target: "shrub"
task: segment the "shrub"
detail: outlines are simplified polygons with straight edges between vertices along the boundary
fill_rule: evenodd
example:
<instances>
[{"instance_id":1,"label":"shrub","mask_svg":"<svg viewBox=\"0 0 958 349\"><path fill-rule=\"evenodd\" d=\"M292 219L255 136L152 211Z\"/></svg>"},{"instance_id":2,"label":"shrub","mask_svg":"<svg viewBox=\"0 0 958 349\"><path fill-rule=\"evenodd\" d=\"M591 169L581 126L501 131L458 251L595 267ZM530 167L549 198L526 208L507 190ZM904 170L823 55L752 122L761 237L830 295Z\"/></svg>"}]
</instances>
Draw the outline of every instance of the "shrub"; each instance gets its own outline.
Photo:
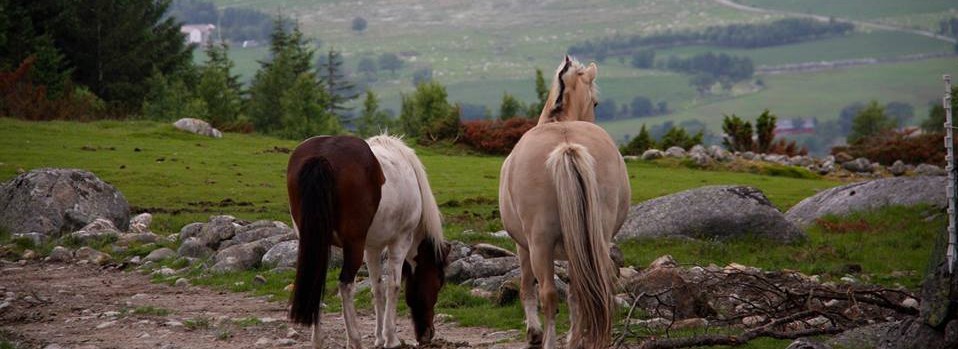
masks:
<instances>
[{"instance_id":1,"label":"shrub","mask_svg":"<svg viewBox=\"0 0 958 349\"><path fill-rule=\"evenodd\" d=\"M847 147L836 147L832 149L833 155L843 151L855 157L865 157L872 161L876 161L884 165L891 165L897 160L912 164L929 163L943 166L945 162L945 149L942 144L944 133L931 133L915 134L914 130L901 131L887 130L875 135L861 138Z\"/></svg>"},{"instance_id":2,"label":"shrub","mask_svg":"<svg viewBox=\"0 0 958 349\"><path fill-rule=\"evenodd\" d=\"M84 88L73 88L68 81L59 96L55 98L48 94L47 86L37 84L30 78L36 60L35 56L28 56L15 70L8 72L0 72L0 115L27 120L39 121L48 120L63 120L86 121L107 117L104 102Z\"/></svg>"},{"instance_id":3,"label":"shrub","mask_svg":"<svg viewBox=\"0 0 958 349\"><path fill-rule=\"evenodd\" d=\"M642 155L647 150L655 147L656 145L644 124L643 124L638 135L625 145L620 148L620 152L624 155Z\"/></svg>"},{"instance_id":4,"label":"shrub","mask_svg":"<svg viewBox=\"0 0 958 349\"><path fill-rule=\"evenodd\" d=\"M530 119L520 118L512 118L504 121L498 120L489 120L469 121L462 124L463 129L461 141L473 148L484 153L495 154L508 154L520 139L524 133L536 125L536 121Z\"/></svg>"}]
</instances>

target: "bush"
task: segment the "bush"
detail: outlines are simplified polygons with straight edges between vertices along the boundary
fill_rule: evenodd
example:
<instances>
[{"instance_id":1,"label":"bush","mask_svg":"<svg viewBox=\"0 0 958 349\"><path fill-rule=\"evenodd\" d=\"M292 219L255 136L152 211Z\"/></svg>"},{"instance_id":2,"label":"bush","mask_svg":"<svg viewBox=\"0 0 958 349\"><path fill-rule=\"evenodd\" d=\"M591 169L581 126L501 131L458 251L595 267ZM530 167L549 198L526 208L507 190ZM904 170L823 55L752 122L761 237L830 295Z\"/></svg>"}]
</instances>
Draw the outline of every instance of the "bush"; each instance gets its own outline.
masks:
<instances>
[{"instance_id":1,"label":"bush","mask_svg":"<svg viewBox=\"0 0 958 349\"><path fill-rule=\"evenodd\" d=\"M40 121L49 120L61 120L88 121L108 117L105 105L98 97L82 87L74 88L68 82L59 97L54 98L49 95L47 86L35 84L30 77L36 60L34 56L30 56L22 62L17 69L9 72L0 72L0 115L26 120Z\"/></svg>"},{"instance_id":2,"label":"bush","mask_svg":"<svg viewBox=\"0 0 958 349\"><path fill-rule=\"evenodd\" d=\"M854 157L865 157L872 161L876 161L884 165L891 165L898 159L910 164L927 163L944 166L946 151L942 144L944 133L931 133L915 134L915 130L903 131L888 130L872 136L861 138L856 142L846 147L834 147L831 153L846 152Z\"/></svg>"},{"instance_id":3,"label":"bush","mask_svg":"<svg viewBox=\"0 0 958 349\"><path fill-rule=\"evenodd\" d=\"M463 122L462 127L463 128L461 141L473 148L481 152L491 154L508 154L521 138L523 134L536 125L536 120L521 118L512 118L507 120L484 120Z\"/></svg>"},{"instance_id":4,"label":"bush","mask_svg":"<svg viewBox=\"0 0 958 349\"><path fill-rule=\"evenodd\" d=\"M647 150L655 147L656 145L644 124L643 124L638 135L632 139L629 143L620 148L620 152L624 155L633 155L638 156L643 154Z\"/></svg>"}]
</instances>

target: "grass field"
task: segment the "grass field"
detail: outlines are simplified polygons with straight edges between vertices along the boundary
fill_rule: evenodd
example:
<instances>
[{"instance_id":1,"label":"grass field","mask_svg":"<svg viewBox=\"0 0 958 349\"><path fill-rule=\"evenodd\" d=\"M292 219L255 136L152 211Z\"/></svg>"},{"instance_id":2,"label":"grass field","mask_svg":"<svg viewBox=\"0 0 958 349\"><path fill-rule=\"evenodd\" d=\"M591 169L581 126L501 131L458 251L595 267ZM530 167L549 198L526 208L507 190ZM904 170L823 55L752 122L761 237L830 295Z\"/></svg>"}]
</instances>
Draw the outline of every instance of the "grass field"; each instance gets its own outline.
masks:
<instances>
[{"instance_id":1,"label":"grass field","mask_svg":"<svg viewBox=\"0 0 958 349\"><path fill-rule=\"evenodd\" d=\"M958 4L949 0L845 0L841 1L819 0L735 0L740 3L755 7L805 13L865 20L893 18L904 16L926 14L940 14L958 11Z\"/></svg>"},{"instance_id":2,"label":"grass field","mask_svg":"<svg viewBox=\"0 0 958 349\"><path fill-rule=\"evenodd\" d=\"M0 118L0 181L14 177L18 170L45 166L86 168L120 189L134 207L147 208L155 214L153 230L161 234L176 233L183 224L205 220L213 214L231 214L244 219L270 219L289 221L285 202L284 171L287 154L275 152L276 147L294 148L295 142L254 135L227 134L223 139L211 139L176 131L169 125L143 121L129 122L108 121L89 123L56 122L36 123ZM894 208L828 220L831 224L809 228L809 241L789 246L758 240L720 242L676 240L647 240L624 243L621 247L628 262L641 267L660 255L671 254L682 264L741 263L769 269L795 269L834 281L844 275L847 264L859 264L865 272L860 277L876 283L917 287L936 233L945 228L944 216L923 207ZM453 146L417 149L428 170L434 192L444 214L446 237L471 242L484 241L511 248L511 240L493 238L485 233L501 228L495 213L500 157L467 155ZM761 188L776 206L784 210L806 197L840 183L819 179L800 179L733 172L695 170L667 162L655 163L637 161L627 163L634 202L709 184L744 184ZM522 311L518 303L497 307L486 300L471 295L468 288L450 284L440 297L438 312L452 315L461 325L508 329L522 327ZM228 274L208 274L198 269L188 273L194 284L285 299L289 294L282 289L294 278L291 272L273 273L265 269ZM759 340L744 348L781 348L789 341ZM371 307L368 289L356 295L361 310ZM220 207L207 205L226 199L252 205ZM248 281L256 274L264 275L268 282L258 286ZM180 268L186 266L185 260L169 260L160 264ZM328 297L329 312L339 310L337 297ZM560 330L567 328L565 306L559 317ZM127 254L146 254L141 246L133 246ZM330 289L335 285L336 271L330 272ZM173 278L156 277L157 282L173 282ZM896 271L904 271L903 276L892 277Z\"/></svg>"}]
</instances>

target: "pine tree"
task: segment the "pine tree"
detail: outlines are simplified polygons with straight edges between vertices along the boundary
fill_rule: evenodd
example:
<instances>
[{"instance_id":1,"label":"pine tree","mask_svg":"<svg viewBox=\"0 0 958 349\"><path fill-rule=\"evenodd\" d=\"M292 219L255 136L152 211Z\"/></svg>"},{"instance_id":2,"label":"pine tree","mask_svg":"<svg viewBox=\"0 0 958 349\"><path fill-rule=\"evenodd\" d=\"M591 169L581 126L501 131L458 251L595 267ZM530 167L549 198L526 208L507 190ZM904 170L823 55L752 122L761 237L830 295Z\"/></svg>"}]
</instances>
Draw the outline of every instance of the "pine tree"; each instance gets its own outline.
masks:
<instances>
[{"instance_id":1,"label":"pine tree","mask_svg":"<svg viewBox=\"0 0 958 349\"><path fill-rule=\"evenodd\" d=\"M356 129L358 134L364 138L372 136L388 130L393 127L393 122L385 112L379 110L379 103L376 96L371 90L367 90L365 99L363 105L363 110L358 120Z\"/></svg>"},{"instance_id":2,"label":"pine tree","mask_svg":"<svg viewBox=\"0 0 958 349\"><path fill-rule=\"evenodd\" d=\"M655 143L647 129L645 124L643 124L638 135L620 150L623 155L642 155L647 150L655 147Z\"/></svg>"},{"instance_id":3,"label":"pine tree","mask_svg":"<svg viewBox=\"0 0 958 349\"><path fill-rule=\"evenodd\" d=\"M884 107L873 100L852 119L851 133L846 137L849 144L855 143L863 139L877 134L881 132L895 128L895 121L890 118L885 114Z\"/></svg>"},{"instance_id":4,"label":"pine tree","mask_svg":"<svg viewBox=\"0 0 958 349\"><path fill-rule=\"evenodd\" d=\"M549 89L546 85L543 74L541 69L536 69L535 86L536 95L538 99L538 103L531 103L529 107L528 117L533 118L537 118L541 113L545 106L549 93Z\"/></svg>"},{"instance_id":5,"label":"pine tree","mask_svg":"<svg viewBox=\"0 0 958 349\"><path fill-rule=\"evenodd\" d=\"M324 85L330 96L330 103L324 108L328 112L337 115L343 123L349 122L347 113L352 109L346 106L346 103L358 97L354 90L356 85L348 80L342 67L343 63L341 53L330 48L324 58L319 61L319 79Z\"/></svg>"},{"instance_id":6,"label":"pine tree","mask_svg":"<svg viewBox=\"0 0 958 349\"><path fill-rule=\"evenodd\" d=\"M775 136L774 132L776 125L777 117L769 112L767 109L757 118L755 126L757 135L758 147L758 151L762 153L767 153L771 146Z\"/></svg>"},{"instance_id":7,"label":"pine tree","mask_svg":"<svg viewBox=\"0 0 958 349\"><path fill-rule=\"evenodd\" d=\"M303 139L319 135L334 135L342 132L341 126L335 116L325 111L324 106L329 97L316 81L312 73L306 72L298 75L291 88L285 91L280 98L282 126L278 133L282 136L291 139Z\"/></svg>"},{"instance_id":8,"label":"pine tree","mask_svg":"<svg viewBox=\"0 0 958 349\"><path fill-rule=\"evenodd\" d=\"M415 93L410 96L403 95L402 111L400 118L405 132L409 135L419 137L420 143L431 143L443 139L450 139L457 136L459 129L459 120L458 107L448 103L446 88L434 80L418 85Z\"/></svg>"},{"instance_id":9,"label":"pine tree","mask_svg":"<svg viewBox=\"0 0 958 349\"><path fill-rule=\"evenodd\" d=\"M228 47L224 41L218 44L209 44L206 49L207 61L201 71L200 80L196 89L196 95L205 102L207 107L208 121L216 127L222 128L234 122L240 118L242 105L241 94L241 85L238 80L238 76L234 76L229 73L234 65L227 55Z\"/></svg>"}]
</instances>

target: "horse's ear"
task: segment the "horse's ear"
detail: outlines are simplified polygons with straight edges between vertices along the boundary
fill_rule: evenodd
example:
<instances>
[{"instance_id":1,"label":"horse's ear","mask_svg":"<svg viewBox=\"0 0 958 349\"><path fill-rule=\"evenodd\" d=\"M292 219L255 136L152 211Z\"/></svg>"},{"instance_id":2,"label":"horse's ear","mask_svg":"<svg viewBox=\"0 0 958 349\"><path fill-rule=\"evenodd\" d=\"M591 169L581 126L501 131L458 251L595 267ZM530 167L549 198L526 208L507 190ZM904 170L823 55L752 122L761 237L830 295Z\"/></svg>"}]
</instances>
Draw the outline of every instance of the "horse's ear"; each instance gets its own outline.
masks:
<instances>
[{"instance_id":1,"label":"horse's ear","mask_svg":"<svg viewBox=\"0 0 958 349\"><path fill-rule=\"evenodd\" d=\"M593 61L583 72L583 76L587 82L592 83L595 79L597 75L597 66Z\"/></svg>"}]
</instances>

